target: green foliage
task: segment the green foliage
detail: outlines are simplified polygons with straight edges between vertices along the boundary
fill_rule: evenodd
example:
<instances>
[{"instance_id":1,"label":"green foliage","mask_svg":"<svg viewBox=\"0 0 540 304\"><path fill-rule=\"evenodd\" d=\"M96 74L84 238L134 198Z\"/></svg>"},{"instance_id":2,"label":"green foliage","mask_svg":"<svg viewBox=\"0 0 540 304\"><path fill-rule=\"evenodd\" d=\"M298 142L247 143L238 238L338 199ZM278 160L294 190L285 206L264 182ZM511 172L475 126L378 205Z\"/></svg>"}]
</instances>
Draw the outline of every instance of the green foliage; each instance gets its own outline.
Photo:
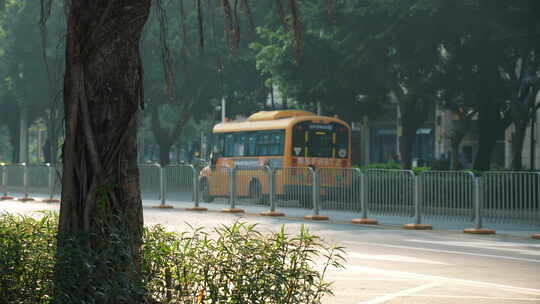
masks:
<instances>
[{"instance_id":1,"label":"green foliage","mask_svg":"<svg viewBox=\"0 0 540 304\"><path fill-rule=\"evenodd\" d=\"M401 170L401 165L395 162L389 162L387 163L373 163L360 167L359 168L367 170L368 169L382 169L397 170Z\"/></svg>"},{"instance_id":2,"label":"green foliage","mask_svg":"<svg viewBox=\"0 0 540 304\"><path fill-rule=\"evenodd\" d=\"M0 298L3 303L49 303L53 290L52 282L53 278L55 245L54 238L56 231L57 216L49 213L44 213L42 219L36 219L29 217L22 217L5 214L0 215Z\"/></svg>"},{"instance_id":3,"label":"green foliage","mask_svg":"<svg viewBox=\"0 0 540 304\"><path fill-rule=\"evenodd\" d=\"M391 162L385 163L372 163L364 166L356 167L361 169L362 170L376 169L385 170L402 170L402 168L400 164L392 161ZM423 172L432 170L432 168L430 167L424 166L422 167L416 167L411 170L416 174L414 175L418 175Z\"/></svg>"},{"instance_id":4,"label":"green foliage","mask_svg":"<svg viewBox=\"0 0 540 304\"><path fill-rule=\"evenodd\" d=\"M319 303L324 295L331 294L331 284L325 281L325 273L328 267L341 267L343 260L341 247L330 246L303 228L298 235L287 235L283 228L277 233L264 235L257 231L254 226L242 223L219 227L210 232L197 228L181 233L168 232L161 226L146 228L144 232L141 262L142 276L141 284L130 284L129 276L134 275L134 264L125 248L126 237L108 228L101 231L75 236L59 236L60 242L65 242L62 252L57 252L55 239L58 216L53 213L44 213L41 219L0 214L0 294L2 301L13 303L193 303L204 298L204 303ZM55 289L52 279L61 280L62 290ZM98 243L94 237L106 231L110 236L106 238L100 237ZM86 248L92 238L93 250ZM112 252L117 257L113 260L109 260ZM71 265L85 265L76 269Z\"/></svg>"},{"instance_id":5,"label":"green foliage","mask_svg":"<svg viewBox=\"0 0 540 304\"><path fill-rule=\"evenodd\" d=\"M194 229L190 232L178 234L165 232L162 227L157 226L145 232L145 247L143 259L143 271L147 277L146 282L155 300L164 303L190 303L196 296L203 297L210 303L320 303L321 297L332 292L329 284L323 279L328 266L340 267L342 260L342 248L329 246L303 228L297 236L286 235L283 226L280 232L265 236L255 230L255 226L242 223L236 223L229 227L223 226L216 229L210 234L200 229Z\"/></svg>"},{"instance_id":6,"label":"green foliage","mask_svg":"<svg viewBox=\"0 0 540 304\"><path fill-rule=\"evenodd\" d=\"M416 167L412 169L415 175L418 175L422 173L423 172L430 171L433 169L430 167L425 166L421 167Z\"/></svg>"}]
</instances>

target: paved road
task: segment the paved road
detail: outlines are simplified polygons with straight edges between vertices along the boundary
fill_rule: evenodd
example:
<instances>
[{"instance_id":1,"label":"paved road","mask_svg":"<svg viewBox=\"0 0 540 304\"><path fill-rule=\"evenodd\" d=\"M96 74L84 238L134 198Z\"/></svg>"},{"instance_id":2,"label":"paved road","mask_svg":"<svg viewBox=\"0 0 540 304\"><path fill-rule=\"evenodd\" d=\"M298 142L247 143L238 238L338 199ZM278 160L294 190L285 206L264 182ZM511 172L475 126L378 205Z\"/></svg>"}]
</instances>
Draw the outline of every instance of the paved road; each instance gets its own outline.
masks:
<instances>
[{"instance_id":1,"label":"paved road","mask_svg":"<svg viewBox=\"0 0 540 304\"><path fill-rule=\"evenodd\" d=\"M308 222L294 218L268 218L255 215L233 215L216 212L195 213L183 211L180 207L185 205L177 202L174 209L155 209L150 207L158 201L145 201L145 221L146 225L161 224L178 231L185 230L188 224L210 227L221 224L229 224L238 219L258 224L262 231L274 231L284 224L288 232L295 233L304 223L312 231L329 241L346 247L347 257L346 269L330 270L328 278L334 282L335 296L325 299L326 304L391 303L540 303L540 241L525 237L510 235L480 236L466 235L453 230L415 231L401 230L396 226L370 227L334 222L330 223ZM28 214L36 210L50 209L57 210L58 206L44 203L0 202L0 211Z\"/></svg>"}]
</instances>

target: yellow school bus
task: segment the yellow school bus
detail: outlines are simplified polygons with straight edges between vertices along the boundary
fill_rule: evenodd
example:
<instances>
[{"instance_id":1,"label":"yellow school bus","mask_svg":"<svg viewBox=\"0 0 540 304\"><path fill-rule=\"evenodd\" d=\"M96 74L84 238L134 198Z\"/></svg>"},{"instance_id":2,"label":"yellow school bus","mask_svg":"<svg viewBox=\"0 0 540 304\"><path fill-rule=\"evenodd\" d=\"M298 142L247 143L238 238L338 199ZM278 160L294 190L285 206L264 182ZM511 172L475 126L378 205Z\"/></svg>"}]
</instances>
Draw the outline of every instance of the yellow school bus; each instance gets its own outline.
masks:
<instances>
[{"instance_id":1,"label":"yellow school bus","mask_svg":"<svg viewBox=\"0 0 540 304\"><path fill-rule=\"evenodd\" d=\"M223 122L213 127L213 151L211 155L210 164L201 171L200 180L200 187L203 201L210 202L215 197L223 197L228 195L229 187L229 173L233 167L242 174L236 174L236 197L251 197L259 200L269 193L269 177L261 168L265 166L275 169L276 174L275 191L277 196L293 197L302 185L306 186L305 191L309 191L307 186L310 179L308 167L316 169L323 168L351 168L351 129L347 123L335 117L318 116L310 112L298 110L282 110L278 111L262 111L252 115L244 121ZM292 187L297 190L291 191Z\"/></svg>"}]
</instances>

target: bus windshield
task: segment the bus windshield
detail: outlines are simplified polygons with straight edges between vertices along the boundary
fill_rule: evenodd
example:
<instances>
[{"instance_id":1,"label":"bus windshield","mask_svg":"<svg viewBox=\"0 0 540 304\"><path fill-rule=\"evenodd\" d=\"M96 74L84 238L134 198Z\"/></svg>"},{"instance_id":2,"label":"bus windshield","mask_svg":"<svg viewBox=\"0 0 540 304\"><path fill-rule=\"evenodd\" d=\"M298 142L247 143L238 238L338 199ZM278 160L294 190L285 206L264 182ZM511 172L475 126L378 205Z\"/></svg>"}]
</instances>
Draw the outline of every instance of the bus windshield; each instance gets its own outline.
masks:
<instances>
[{"instance_id":1,"label":"bus windshield","mask_svg":"<svg viewBox=\"0 0 540 304\"><path fill-rule=\"evenodd\" d=\"M293 135L292 156L303 157L339 158L348 158L348 128L338 123L323 124L319 124L309 121L305 121L295 125L293 129Z\"/></svg>"},{"instance_id":2,"label":"bus windshield","mask_svg":"<svg viewBox=\"0 0 540 304\"><path fill-rule=\"evenodd\" d=\"M284 147L284 130L274 130L270 131L240 132L216 134L217 144L216 142L217 150L222 151L222 156L227 157L263 156L282 156Z\"/></svg>"}]
</instances>

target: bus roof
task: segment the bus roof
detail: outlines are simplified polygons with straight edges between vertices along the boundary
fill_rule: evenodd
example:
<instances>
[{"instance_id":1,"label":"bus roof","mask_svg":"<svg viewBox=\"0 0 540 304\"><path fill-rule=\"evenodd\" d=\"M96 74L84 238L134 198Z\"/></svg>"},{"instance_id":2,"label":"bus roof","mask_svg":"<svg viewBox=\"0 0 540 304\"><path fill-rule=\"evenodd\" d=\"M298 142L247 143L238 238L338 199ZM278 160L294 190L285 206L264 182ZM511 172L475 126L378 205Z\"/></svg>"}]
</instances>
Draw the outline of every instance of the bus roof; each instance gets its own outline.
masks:
<instances>
[{"instance_id":1,"label":"bus roof","mask_svg":"<svg viewBox=\"0 0 540 304\"><path fill-rule=\"evenodd\" d=\"M215 133L238 132L247 131L270 130L278 130L287 128L289 126L301 121L312 120L318 123L323 123L336 122L348 126L347 123L337 118L321 116L318 116L310 112L291 110L284 110L286 111L290 111L288 116L273 112L285 112L283 111L277 111L259 112L252 115L247 121L235 122L236 121L220 123L214 126L213 131ZM279 117L276 119L260 119L264 117ZM298 113L299 115L290 116L293 111ZM255 120L249 120L254 116L259 114ZM284 117L286 118L279 118Z\"/></svg>"},{"instance_id":2,"label":"bus roof","mask_svg":"<svg viewBox=\"0 0 540 304\"><path fill-rule=\"evenodd\" d=\"M311 112L299 110L280 110L278 111L261 111L253 114L246 120L251 121L256 121L273 120L293 117L306 116L314 116L315 114Z\"/></svg>"}]
</instances>

